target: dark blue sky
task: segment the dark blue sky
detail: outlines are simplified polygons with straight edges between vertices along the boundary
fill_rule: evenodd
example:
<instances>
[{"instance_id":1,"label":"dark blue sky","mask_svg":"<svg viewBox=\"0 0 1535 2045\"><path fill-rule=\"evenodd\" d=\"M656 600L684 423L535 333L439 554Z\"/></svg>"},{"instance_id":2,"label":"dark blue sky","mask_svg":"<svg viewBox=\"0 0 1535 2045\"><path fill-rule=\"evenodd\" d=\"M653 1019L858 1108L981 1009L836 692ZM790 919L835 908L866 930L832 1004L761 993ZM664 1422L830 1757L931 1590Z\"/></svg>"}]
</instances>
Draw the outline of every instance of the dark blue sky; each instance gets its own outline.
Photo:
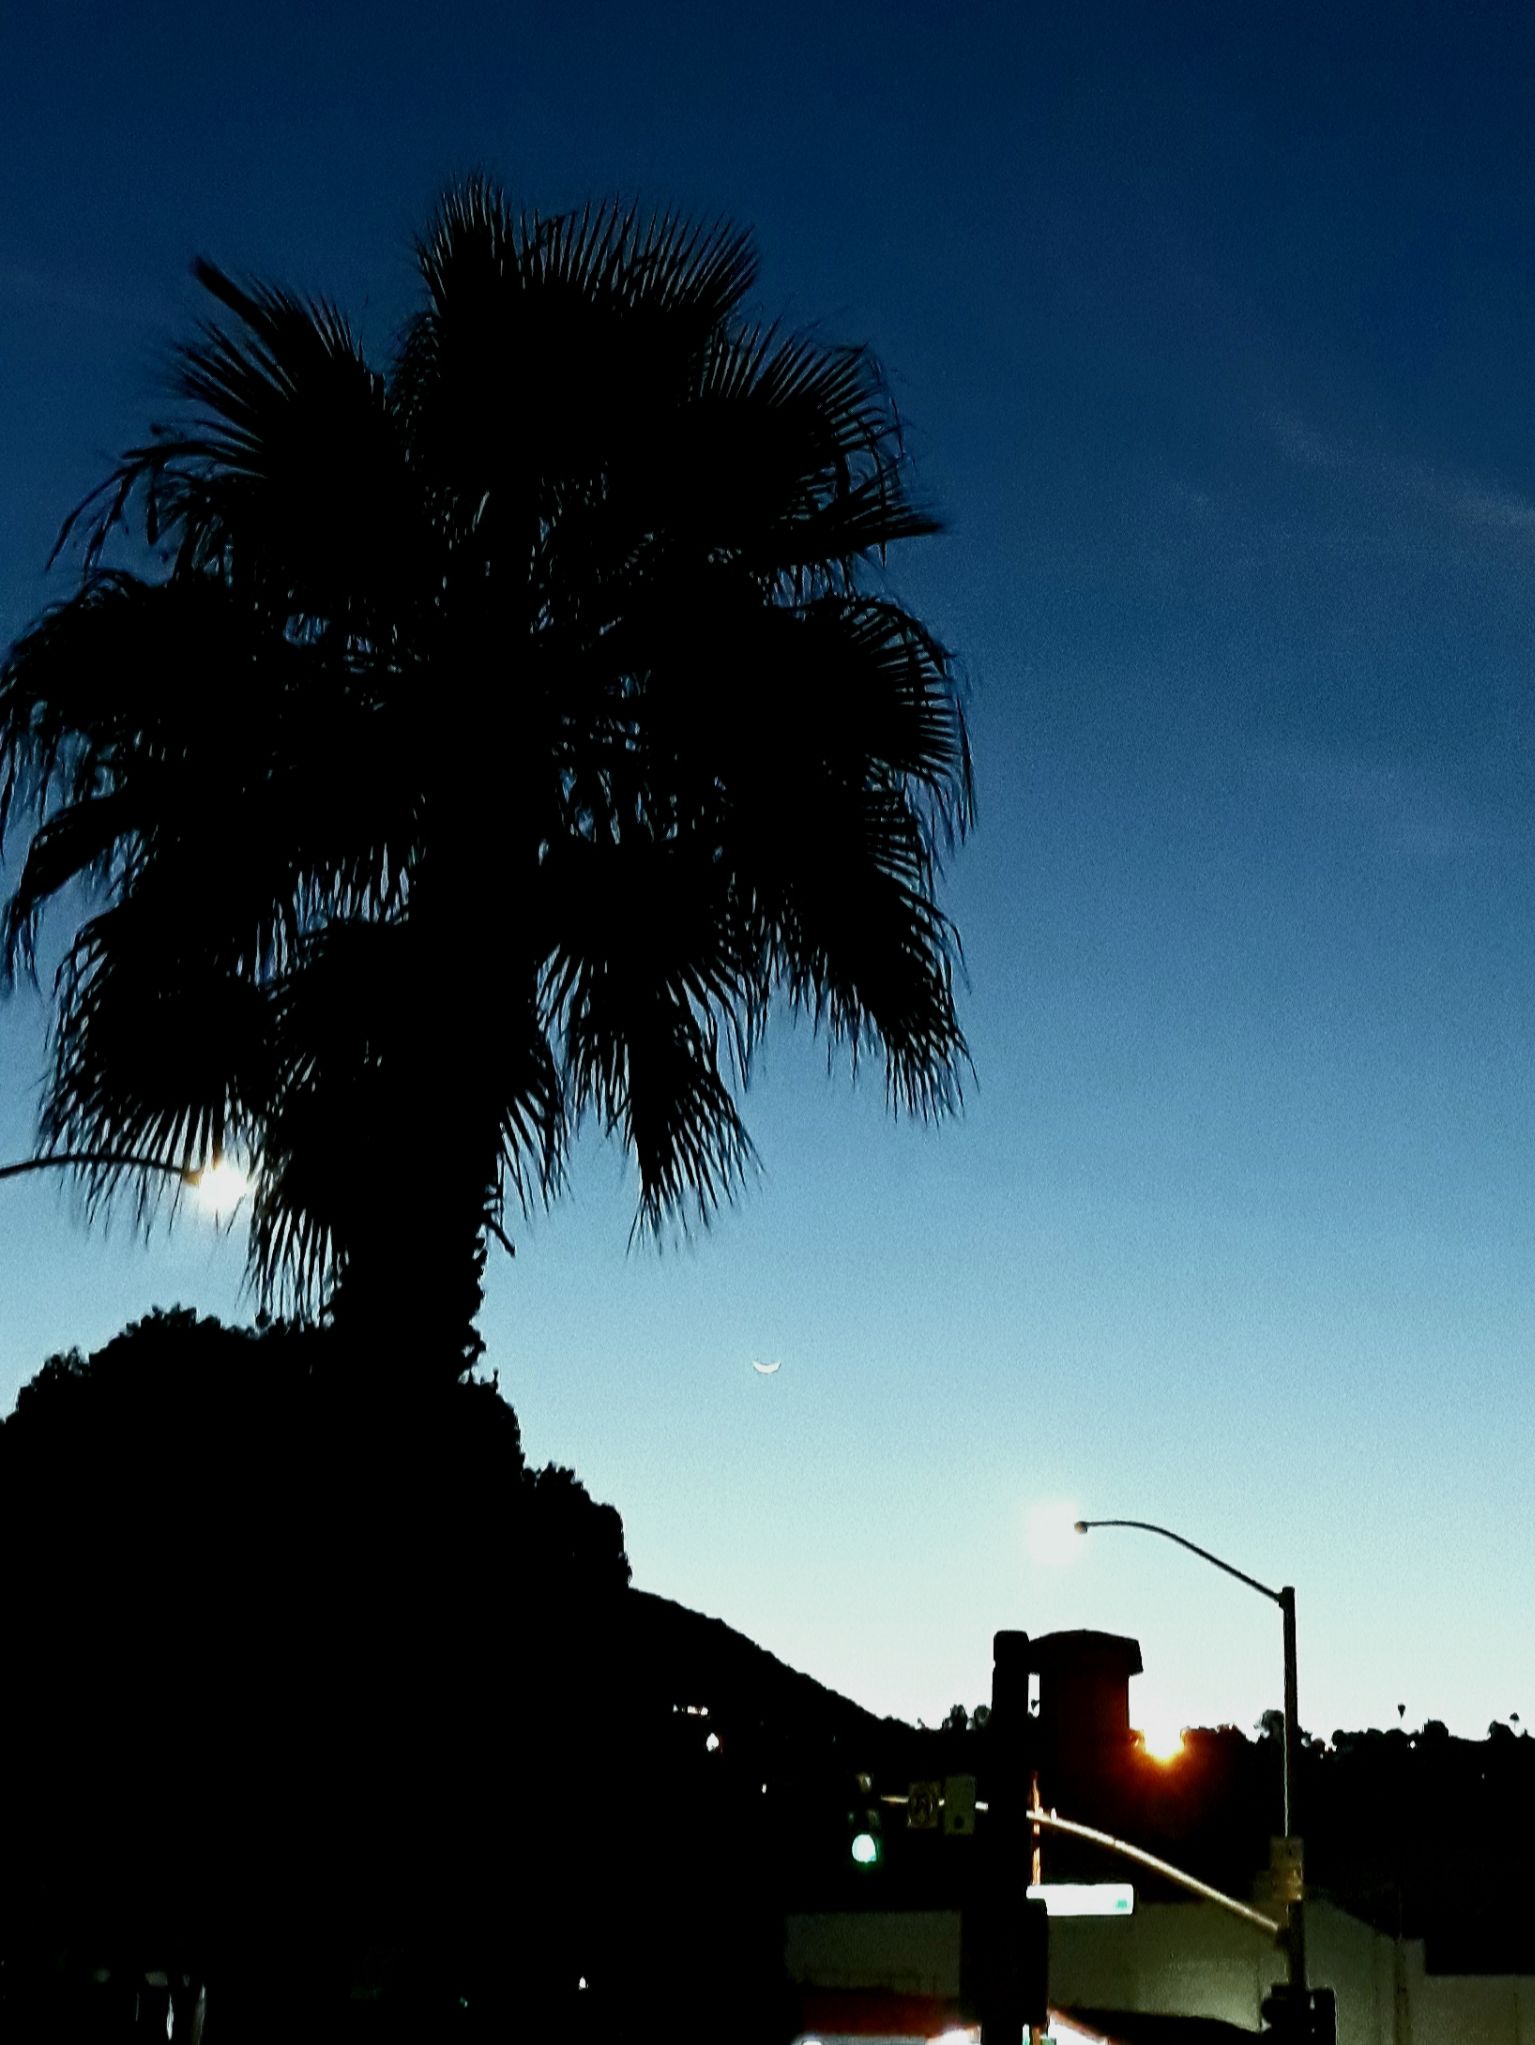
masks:
<instances>
[{"instance_id":1,"label":"dark blue sky","mask_svg":"<svg viewBox=\"0 0 1535 2045\"><path fill-rule=\"evenodd\" d=\"M1103 1538L1062 1574L1029 1559L1023 1528L1042 1500L1171 1522L1301 1596L1304 1717L1316 1727L1438 1714L1467 1731L1535 1702L1529 1485L1535 1153L1531 634L1535 616L1535 150L1535 14L1518 7L1001 6L545 7L113 8L58 3L0 27L0 634L10 636L48 594L40 570L60 516L156 412L155 361L194 312L192 254L334 294L382 350L410 297L408 239L446 180L479 166L544 208L616 190L756 225L766 308L882 353L949 534L897 565L897 581L962 652L972 682L982 826L954 872L978 1079L964 1124L936 1135L887 1126L874 1091L826 1084L812 1047L775 1039L750 1103L767 1175L706 1242L662 1259L624 1253L632 1192L599 1146L494 1282L485 1330L534 1454L568 1461L624 1510L639 1581L718 1613L874 1706L930 1716L982 1693L992 1627L1103 1624L1141 1635L1148 1711L1247 1722L1276 1697L1277 1638L1262 1607L1166 1551ZM0 1189L0 1391L8 1398L51 1347L98 1340L156 1299L233 1309L239 1250L194 1226L152 1250L87 1236L37 1187ZM0 1015L0 1139L24 1148L40 1011L22 1000Z\"/></svg>"}]
</instances>

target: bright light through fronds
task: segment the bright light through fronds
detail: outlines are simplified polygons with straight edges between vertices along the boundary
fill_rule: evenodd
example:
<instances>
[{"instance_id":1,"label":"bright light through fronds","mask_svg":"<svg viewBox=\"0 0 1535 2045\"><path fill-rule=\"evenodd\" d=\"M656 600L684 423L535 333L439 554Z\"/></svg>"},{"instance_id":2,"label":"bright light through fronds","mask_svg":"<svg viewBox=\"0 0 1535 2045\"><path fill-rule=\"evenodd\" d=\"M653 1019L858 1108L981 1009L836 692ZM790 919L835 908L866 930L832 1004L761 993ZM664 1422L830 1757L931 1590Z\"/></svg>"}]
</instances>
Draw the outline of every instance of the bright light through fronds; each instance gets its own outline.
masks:
<instances>
[{"instance_id":1,"label":"bright light through fronds","mask_svg":"<svg viewBox=\"0 0 1535 2045\"><path fill-rule=\"evenodd\" d=\"M227 1159L218 1159L197 1174L195 1183L198 1202L207 1211L216 1215L231 1213L249 1191L249 1178L240 1168Z\"/></svg>"},{"instance_id":2,"label":"bright light through fronds","mask_svg":"<svg viewBox=\"0 0 1535 2045\"><path fill-rule=\"evenodd\" d=\"M1076 1557L1078 1538L1075 1531L1076 1507L1070 1502L1054 1500L1041 1502L1031 1507L1028 1514L1026 1544L1031 1561L1048 1567L1062 1567Z\"/></svg>"}]
</instances>

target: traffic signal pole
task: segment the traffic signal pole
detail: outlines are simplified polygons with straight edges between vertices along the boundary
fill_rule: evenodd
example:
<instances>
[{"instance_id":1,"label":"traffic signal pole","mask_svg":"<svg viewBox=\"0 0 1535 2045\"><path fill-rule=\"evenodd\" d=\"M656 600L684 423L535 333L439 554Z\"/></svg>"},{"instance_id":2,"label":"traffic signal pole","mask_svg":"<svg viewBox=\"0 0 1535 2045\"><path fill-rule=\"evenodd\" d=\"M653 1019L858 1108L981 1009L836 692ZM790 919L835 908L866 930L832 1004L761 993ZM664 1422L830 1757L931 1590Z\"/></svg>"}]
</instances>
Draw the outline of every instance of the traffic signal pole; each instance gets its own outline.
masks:
<instances>
[{"instance_id":1,"label":"traffic signal pole","mask_svg":"<svg viewBox=\"0 0 1535 2045\"><path fill-rule=\"evenodd\" d=\"M1146 1868L1282 1942L1290 1957L1290 1977L1287 1983L1276 1987L1260 2006L1266 2032L1275 2045L1336 2045L1336 2002L1331 1989L1311 1990L1294 1983L1297 1964L1304 1980L1304 1951L1293 1939L1298 1916L1293 1908L1283 1921L1227 1895L1202 1880L1127 1841L1077 1821L1062 1818L1054 1812L1031 1811L1032 1826L1061 1832L1090 1842Z\"/></svg>"},{"instance_id":2,"label":"traffic signal pole","mask_svg":"<svg viewBox=\"0 0 1535 2045\"><path fill-rule=\"evenodd\" d=\"M1009 1630L994 1635L991 1715L989 1722L989 1819L982 1879L981 1923L984 1992L980 2008L982 2045L1039 2045L1047 2026L1047 1926L1044 1905L1027 1897L1036 1833L1031 1824L1031 1726L1028 1695L1031 1663L1028 1634Z\"/></svg>"}]
</instances>

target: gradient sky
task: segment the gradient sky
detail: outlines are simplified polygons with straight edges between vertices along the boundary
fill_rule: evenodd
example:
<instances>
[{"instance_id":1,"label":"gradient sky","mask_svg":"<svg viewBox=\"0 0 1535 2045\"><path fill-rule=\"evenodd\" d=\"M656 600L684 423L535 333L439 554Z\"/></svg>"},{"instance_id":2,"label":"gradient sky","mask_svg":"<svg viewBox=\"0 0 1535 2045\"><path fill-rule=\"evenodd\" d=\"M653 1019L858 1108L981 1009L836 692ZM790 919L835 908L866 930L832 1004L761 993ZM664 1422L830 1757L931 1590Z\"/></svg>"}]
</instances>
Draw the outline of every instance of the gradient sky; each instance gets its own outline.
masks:
<instances>
[{"instance_id":1,"label":"gradient sky","mask_svg":"<svg viewBox=\"0 0 1535 2045\"><path fill-rule=\"evenodd\" d=\"M193 254L338 296L381 350L410 294L408 239L447 180L477 165L545 208L616 190L756 225L766 308L881 352L949 534L897 563L897 584L961 652L971 684L982 821L946 896L966 940L975 1081L964 1120L937 1133L896 1126L787 1025L771 1041L747 1104L765 1174L704 1241L660 1256L626 1249L634 1193L615 1152L586 1143L569 1193L493 1271L483 1331L533 1458L565 1461L623 1513L638 1583L718 1615L871 1707L929 1719L986 1695L992 1629L1105 1626L1143 1642L1142 1715L1249 1725L1279 1693L1278 1614L1188 1557L1136 1534L1095 1535L1064 1568L1032 1559L1025 1529L1042 1502L1166 1522L1299 1598L1302 1720L1314 1730L1439 1716L1466 1734L1535 1703L1531 1248L1535 1248L1535 808L1531 761L1535 575L1535 17L1526 6L1079 4L872 5L350 4L223 9L52 1L0 26L0 639L48 597L41 569L60 516L157 412L155 361L196 310ZM0 1185L0 1411L52 1349L97 1343L157 1301L239 1313L240 1245L196 1221L150 1247L85 1232L58 1187ZM22 996L0 1010L0 1150L27 1149L43 1009Z\"/></svg>"}]
</instances>

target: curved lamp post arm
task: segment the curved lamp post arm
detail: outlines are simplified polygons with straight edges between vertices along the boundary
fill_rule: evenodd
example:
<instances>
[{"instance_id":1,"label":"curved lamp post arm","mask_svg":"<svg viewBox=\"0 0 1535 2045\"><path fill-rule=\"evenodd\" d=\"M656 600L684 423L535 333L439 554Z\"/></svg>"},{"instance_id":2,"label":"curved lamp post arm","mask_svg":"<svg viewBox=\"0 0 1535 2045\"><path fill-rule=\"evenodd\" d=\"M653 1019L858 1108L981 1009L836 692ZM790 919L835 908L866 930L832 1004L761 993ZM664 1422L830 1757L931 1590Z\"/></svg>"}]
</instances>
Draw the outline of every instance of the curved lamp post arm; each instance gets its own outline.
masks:
<instances>
[{"instance_id":1,"label":"curved lamp post arm","mask_svg":"<svg viewBox=\"0 0 1535 2045\"><path fill-rule=\"evenodd\" d=\"M1288 1599L1293 1601L1293 1591L1275 1590L1174 1531L1160 1525L1134 1520L1107 1519L1074 1522L1075 1531L1083 1534L1098 1528L1123 1527L1149 1532L1175 1543L1283 1607Z\"/></svg>"},{"instance_id":2,"label":"curved lamp post arm","mask_svg":"<svg viewBox=\"0 0 1535 2045\"><path fill-rule=\"evenodd\" d=\"M154 1157L110 1152L79 1151L56 1153L0 1165L0 1182L42 1170L72 1168L117 1168L126 1170L157 1171L180 1180L184 1187L196 1188L201 1181L204 1168L178 1165ZM495 1218L487 1217L486 1228L511 1258L516 1256L515 1245Z\"/></svg>"},{"instance_id":3,"label":"curved lamp post arm","mask_svg":"<svg viewBox=\"0 0 1535 2045\"><path fill-rule=\"evenodd\" d=\"M119 1153L86 1151L82 1152L60 1152L0 1166L0 1181L46 1169L73 1168L115 1168L159 1171L181 1180L184 1184L195 1185L202 1174L200 1168L176 1165L157 1158Z\"/></svg>"},{"instance_id":4,"label":"curved lamp post arm","mask_svg":"<svg viewBox=\"0 0 1535 2045\"><path fill-rule=\"evenodd\" d=\"M1285 1838L1294 1836L1294 1772L1298 1761L1299 1743L1296 1649L1295 1593L1291 1585L1275 1590L1196 1543L1160 1524L1127 1519L1103 1519L1074 1521L1075 1531L1082 1535L1099 1528L1126 1528L1150 1533L1172 1542L1262 1595L1281 1609L1283 1625L1284 1684L1284 1734L1283 1757L1284 1807L1283 1820Z\"/></svg>"},{"instance_id":5,"label":"curved lamp post arm","mask_svg":"<svg viewBox=\"0 0 1535 2045\"><path fill-rule=\"evenodd\" d=\"M1284 1838L1295 1842L1295 1787L1300 1745L1298 1708L1295 1593L1292 1585L1276 1590L1172 1530L1158 1524L1134 1520L1076 1520L1075 1531L1083 1535L1097 1528L1123 1527L1150 1533L1176 1544L1280 1606L1283 1621L1284 1695L1282 1761ZM1297 1857L1297 1894L1289 1910L1286 1932L1291 1984L1304 1996L1306 1981L1304 1923L1301 1908Z\"/></svg>"}]
</instances>

